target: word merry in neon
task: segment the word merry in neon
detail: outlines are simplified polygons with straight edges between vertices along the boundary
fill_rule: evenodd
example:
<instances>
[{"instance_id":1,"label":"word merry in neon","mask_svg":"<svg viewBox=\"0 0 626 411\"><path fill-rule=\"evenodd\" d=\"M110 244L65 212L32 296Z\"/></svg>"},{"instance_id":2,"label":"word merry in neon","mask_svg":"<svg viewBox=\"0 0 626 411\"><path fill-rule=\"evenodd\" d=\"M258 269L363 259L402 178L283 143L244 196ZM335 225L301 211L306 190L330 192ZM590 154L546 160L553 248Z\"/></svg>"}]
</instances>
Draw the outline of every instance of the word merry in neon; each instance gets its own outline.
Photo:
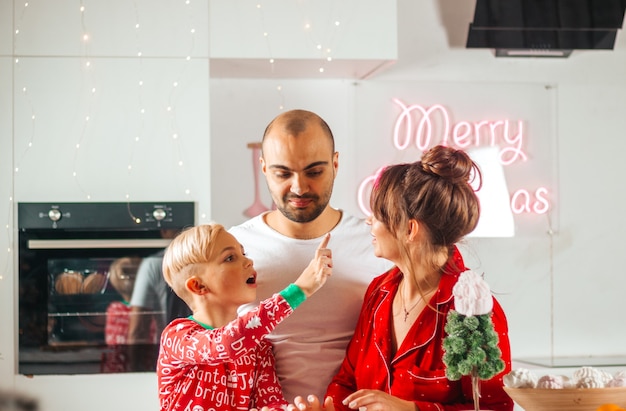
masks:
<instances>
[{"instance_id":1,"label":"word merry in neon","mask_svg":"<svg viewBox=\"0 0 626 411\"><path fill-rule=\"evenodd\" d=\"M453 125L447 110L443 105L434 105L427 109L419 105L407 105L398 99L392 99L402 110L395 123L393 136L394 146L399 150L405 150L414 138L416 147L421 151L438 144L466 149L472 145L478 147L487 144L491 146L500 146L504 147L499 151L499 158L502 165L509 165L519 160L526 161L527 157L522 148L524 140L524 126L521 120L517 120L517 127L513 127L511 120L483 121L473 122L461 121Z\"/></svg>"}]
</instances>

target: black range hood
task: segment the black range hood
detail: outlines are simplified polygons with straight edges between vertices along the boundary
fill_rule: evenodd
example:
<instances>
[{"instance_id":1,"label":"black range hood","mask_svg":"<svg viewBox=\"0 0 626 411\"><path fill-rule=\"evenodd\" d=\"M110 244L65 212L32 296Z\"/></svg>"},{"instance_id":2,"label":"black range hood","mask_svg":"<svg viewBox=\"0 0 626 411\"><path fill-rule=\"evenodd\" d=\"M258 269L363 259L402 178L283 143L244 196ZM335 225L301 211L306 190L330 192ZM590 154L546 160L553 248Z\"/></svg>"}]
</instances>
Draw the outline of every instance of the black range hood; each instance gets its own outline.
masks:
<instances>
[{"instance_id":1,"label":"black range hood","mask_svg":"<svg viewBox=\"0 0 626 411\"><path fill-rule=\"evenodd\" d=\"M568 57L574 49L614 49L618 29L622 28L626 6L626 0L477 0L473 22L470 24L466 48L486 48L495 49L495 56L522 57L536 56L545 57Z\"/></svg>"}]
</instances>

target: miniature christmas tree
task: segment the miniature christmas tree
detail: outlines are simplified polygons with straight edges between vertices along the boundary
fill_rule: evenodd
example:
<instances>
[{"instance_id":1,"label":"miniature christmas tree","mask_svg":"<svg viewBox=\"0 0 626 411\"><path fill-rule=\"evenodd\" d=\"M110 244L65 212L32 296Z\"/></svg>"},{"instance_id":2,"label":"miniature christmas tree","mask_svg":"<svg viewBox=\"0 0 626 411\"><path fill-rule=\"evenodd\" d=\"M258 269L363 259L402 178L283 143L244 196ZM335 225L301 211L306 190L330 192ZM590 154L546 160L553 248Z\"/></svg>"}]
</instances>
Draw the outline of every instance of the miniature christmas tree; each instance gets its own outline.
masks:
<instances>
[{"instance_id":1,"label":"miniature christmas tree","mask_svg":"<svg viewBox=\"0 0 626 411\"><path fill-rule=\"evenodd\" d=\"M455 309L449 311L445 328L447 335L444 339L443 344L444 352L443 361L446 366L446 374L449 380L459 380L463 376L471 376L472 390L475 411L479 411L480 387L479 380L487 380L504 370L505 365L501 357L502 353L498 346L498 335L494 330L491 314L493 306L493 300L489 286L479 274L469 270L462 273L453 289L453 293L455 300Z\"/></svg>"}]
</instances>

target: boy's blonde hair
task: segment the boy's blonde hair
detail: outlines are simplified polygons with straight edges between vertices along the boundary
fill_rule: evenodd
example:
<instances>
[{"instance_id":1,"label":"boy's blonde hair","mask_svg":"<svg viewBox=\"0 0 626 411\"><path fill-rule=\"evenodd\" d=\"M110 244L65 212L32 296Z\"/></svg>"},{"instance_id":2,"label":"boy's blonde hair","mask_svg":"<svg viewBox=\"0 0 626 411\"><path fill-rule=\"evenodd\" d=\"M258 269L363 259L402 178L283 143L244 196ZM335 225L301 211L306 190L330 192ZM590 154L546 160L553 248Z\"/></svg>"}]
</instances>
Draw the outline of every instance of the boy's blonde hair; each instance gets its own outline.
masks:
<instances>
[{"instance_id":1,"label":"boy's blonde hair","mask_svg":"<svg viewBox=\"0 0 626 411\"><path fill-rule=\"evenodd\" d=\"M163 259L162 268L164 278L167 283L178 296L189 304L189 293L186 288L185 281L195 273L194 267L198 264L207 263L214 257L214 241L219 234L226 231L221 224L207 224L188 228L175 237L166 249Z\"/></svg>"}]
</instances>

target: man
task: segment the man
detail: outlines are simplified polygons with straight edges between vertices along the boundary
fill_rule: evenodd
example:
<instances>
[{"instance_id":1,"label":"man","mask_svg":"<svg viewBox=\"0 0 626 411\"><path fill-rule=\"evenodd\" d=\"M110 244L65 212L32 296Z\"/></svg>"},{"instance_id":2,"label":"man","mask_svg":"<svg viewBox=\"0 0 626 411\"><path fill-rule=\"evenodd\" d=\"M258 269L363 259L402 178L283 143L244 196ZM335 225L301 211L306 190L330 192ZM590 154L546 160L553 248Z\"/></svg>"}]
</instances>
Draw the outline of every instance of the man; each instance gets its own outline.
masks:
<instances>
[{"instance_id":1,"label":"man","mask_svg":"<svg viewBox=\"0 0 626 411\"><path fill-rule=\"evenodd\" d=\"M158 344L161 332L171 319L168 315L168 303L173 293L163 278L162 273L162 261L165 250L161 250L144 258L140 264L129 304L131 309L128 340L130 344ZM179 233L181 229L162 229L160 232L161 238L172 239Z\"/></svg>"},{"instance_id":2,"label":"man","mask_svg":"<svg viewBox=\"0 0 626 411\"><path fill-rule=\"evenodd\" d=\"M128 360L127 369L133 371L151 371L155 369L158 354L161 332L168 323L175 318L188 316L192 313L187 306L171 289L164 280L162 273L162 263L165 250L160 250L155 254L145 257L139 266L130 301L130 312L128 328ZM172 239L179 233L181 229L162 229L160 233L162 238Z\"/></svg>"},{"instance_id":3,"label":"man","mask_svg":"<svg viewBox=\"0 0 626 411\"><path fill-rule=\"evenodd\" d=\"M281 323L269 337L274 346L277 372L287 401L293 402L295 396L313 394L323 399L328 384L338 369L355 326L366 288L374 276L381 274L391 267L391 262L374 257L369 229L365 222L329 205L335 178L337 174L339 153L335 151L334 138L328 124L315 113L302 110L293 110L278 115L267 127L263 137L260 163L276 209L253 218L228 230L240 241L249 257L253 260L257 273L257 297L260 302L294 281L308 263L312 254L325 233L332 232L328 248L332 249L333 274L323 289L304 303L294 314ZM257 301L241 308L245 310L258 305Z\"/></svg>"}]
</instances>

